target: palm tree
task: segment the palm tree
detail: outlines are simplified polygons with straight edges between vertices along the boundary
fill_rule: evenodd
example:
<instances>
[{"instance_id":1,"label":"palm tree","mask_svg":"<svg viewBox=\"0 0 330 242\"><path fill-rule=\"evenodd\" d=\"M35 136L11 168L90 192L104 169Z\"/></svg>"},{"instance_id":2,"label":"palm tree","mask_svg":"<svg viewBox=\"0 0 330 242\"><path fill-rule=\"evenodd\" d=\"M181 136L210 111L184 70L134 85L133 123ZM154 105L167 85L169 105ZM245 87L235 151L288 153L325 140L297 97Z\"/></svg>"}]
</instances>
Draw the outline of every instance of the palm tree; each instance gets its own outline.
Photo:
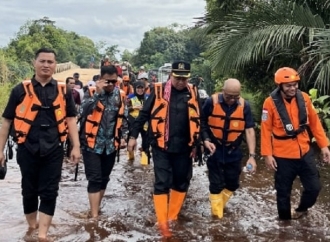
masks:
<instances>
[{"instance_id":1,"label":"palm tree","mask_svg":"<svg viewBox=\"0 0 330 242\"><path fill-rule=\"evenodd\" d=\"M233 6L227 12L221 7L233 1L223 0L217 0L218 4L216 8L208 9L208 13L200 20L199 24L204 27L205 34L212 36L209 52L212 68L219 73L238 72L247 67L255 64L261 61L268 61L268 66L274 69L284 65L290 65L300 71L307 76L306 80L313 83L324 92L328 92L330 85L330 30L327 29L330 19L330 0L258 0L242 1ZM218 17L214 12L219 11Z\"/></svg>"}]
</instances>

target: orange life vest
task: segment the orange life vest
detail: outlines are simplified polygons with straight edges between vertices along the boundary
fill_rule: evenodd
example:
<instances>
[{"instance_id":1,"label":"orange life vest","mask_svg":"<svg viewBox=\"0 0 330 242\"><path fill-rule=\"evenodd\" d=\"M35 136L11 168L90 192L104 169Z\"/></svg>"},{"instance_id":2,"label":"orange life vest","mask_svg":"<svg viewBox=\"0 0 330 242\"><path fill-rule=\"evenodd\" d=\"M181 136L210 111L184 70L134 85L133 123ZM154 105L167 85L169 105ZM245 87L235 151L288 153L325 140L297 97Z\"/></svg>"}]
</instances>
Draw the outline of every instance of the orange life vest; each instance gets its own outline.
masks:
<instances>
[{"instance_id":1,"label":"orange life vest","mask_svg":"<svg viewBox=\"0 0 330 242\"><path fill-rule=\"evenodd\" d=\"M127 97L129 94L135 93L134 92L132 85L128 84L126 87L123 83L120 83L119 86L122 91L123 89L123 91Z\"/></svg>"},{"instance_id":2,"label":"orange life vest","mask_svg":"<svg viewBox=\"0 0 330 242\"><path fill-rule=\"evenodd\" d=\"M169 103L163 98L163 87L162 83L155 83L154 86L155 96L155 101L154 105L152 109L150 122L152 134L156 138L158 147L165 149L166 148L165 139L165 134L167 115L167 111L169 107ZM189 127L190 133L190 139L189 146L193 146L197 139L199 134L200 128L200 112L197 97L197 90L193 85L189 84L188 88L191 94L191 98L188 102Z\"/></svg>"},{"instance_id":3,"label":"orange life vest","mask_svg":"<svg viewBox=\"0 0 330 242\"><path fill-rule=\"evenodd\" d=\"M144 94L150 94L151 90L150 86L147 87L149 88L145 88Z\"/></svg>"},{"instance_id":4,"label":"orange life vest","mask_svg":"<svg viewBox=\"0 0 330 242\"><path fill-rule=\"evenodd\" d=\"M96 87L92 86L89 86L88 89L90 97L93 97L96 91Z\"/></svg>"},{"instance_id":5,"label":"orange life vest","mask_svg":"<svg viewBox=\"0 0 330 242\"><path fill-rule=\"evenodd\" d=\"M22 82L25 92L25 96L23 100L16 108L16 115L14 119L14 124L15 136L18 144L24 143L31 127L31 125L37 116L39 109L43 106L35 93L31 80L26 80ZM66 103L65 99L66 89L66 83L57 81L58 94L53 103L54 112L56 120L61 143L65 141L67 136L67 126L65 121L66 115Z\"/></svg>"},{"instance_id":6,"label":"orange life vest","mask_svg":"<svg viewBox=\"0 0 330 242\"><path fill-rule=\"evenodd\" d=\"M88 147L92 149L94 149L96 141L96 138L102 118L104 109L105 108L103 104L99 101L98 102L92 113L93 114L88 115L86 120L85 127L85 134L87 142ZM115 127L114 140L116 149L118 149L120 145L120 130L122 126L124 114L125 101L125 97L124 93L120 91L120 97L121 105L118 112L116 125Z\"/></svg>"},{"instance_id":7,"label":"orange life vest","mask_svg":"<svg viewBox=\"0 0 330 242\"><path fill-rule=\"evenodd\" d=\"M244 104L245 102L243 98L239 98L239 103L237 107L233 113L228 117L222 108L220 103L218 99L219 93L217 93L212 95L213 109L212 114L208 118L208 124L215 138L222 144L229 145L233 143L245 130L244 109ZM223 140L223 132L225 125L226 121L229 117L229 128L227 131L227 139Z\"/></svg>"}]
</instances>

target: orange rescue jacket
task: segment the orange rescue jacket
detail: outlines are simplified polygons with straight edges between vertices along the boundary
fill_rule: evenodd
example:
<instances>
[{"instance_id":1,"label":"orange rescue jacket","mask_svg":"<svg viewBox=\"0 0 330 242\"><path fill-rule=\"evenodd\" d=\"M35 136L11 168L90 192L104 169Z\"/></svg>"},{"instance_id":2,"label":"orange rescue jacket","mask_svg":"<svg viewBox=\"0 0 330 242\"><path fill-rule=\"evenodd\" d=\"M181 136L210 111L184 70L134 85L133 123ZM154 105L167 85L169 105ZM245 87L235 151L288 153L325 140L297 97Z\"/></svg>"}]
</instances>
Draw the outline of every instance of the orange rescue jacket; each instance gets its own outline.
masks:
<instances>
[{"instance_id":1,"label":"orange rescue jacket","mask_svg":"<svg viewBox=\"0 0 330 242\"><path fill-rule=\"evenodd\" d=\"M276 97L282 99L282 107L277 104L276 107L276 99L274 102L274 95L267 98L263 105L261 128L261 155L266 156L270 156L270 155L282 158L293 159L299 159L309 151L310 147L310 138L306 128L300 128L307 125L316 139L317 143L320 148L328 147L328 141L318 116L307 93L301 92L299 91L296 96L289 102L283 99L283 98L280 94ZM307 117L303 117L305 112ZM299 110L303 108L304 110Z\"/></svg>"},{"instance_id":2,"label":"orange rescue jacket","mask_svg":"<svg viewBox=\"0 0 330 242\"><path fill-rule=\"evenodd\" d=\"M124 91L125 95L128 96L130 94L134 93L134 89L133 89L132 85L129 84L126 86L122 83L119 84L120 89Z\"/></svg>"},{"instance_id":3,"label":"orange rescue jacket","mask_svg":"<svg viewBox=\"0 0 330 242\"><path fill-rule=\"evenodd\" d=\"M16 115L14 119L14 124L15 136L18 144L24 143L31 127L31 125L37 116L38 112L42 105L40 101L36 95L34 91L33 85L31 84L31 80L26 80L22 82L25 92L25 96L23 100L16 108ZM66 115L66 103L65 99L66 89L66 83L57 81L58 94L53 103L53 107L56 120L61 143L65 141L67 136L67 126L65 121Z\"/></svg>"},{"instance_id":4,"label":"orange rescue jacket","mask_svg":"<svg viewBox=\"0 0 330 242\"><path fill-rule=\"evenodd\" d=\"M150 122L152 134L156 138L158 147L165 149L166 148L165 139L165 132L166 126L167 116L169 105L167 101L163 97L163 87L162 83L155 83L154 87L155 89L155 101L154 105L152 109ZM188 88L191 94L191 98L188 102L189 125L190 129L190 139L189 146L193 146L197 139L199 134L200 128L200 112L197 97L197 90L193 85L189 84Z\"/></svg>"},{"instance_id":5,"label":"orange rescue jacket","mask_svg":"<svg viewBox=\"0 0 330 242\"><path fill-rule=\"evenodd\" d=\"M218 99L219 93L217 93L212 95L213 109L212 114L208 118L208 124L214 136L220 143L228 146L234 143L240 135L244 132L245 128L244 109L245 102L243 98L240 98L237 107L233 113L228 117L222 108L220 103ZM222 140L225 138L223 136L224 132L223 132L227 117L229 120L229 128L226 140Z\"/></svg>"},{"instance_id":6,"label":"orange rescue jacket","mask_svg":"<svg viewBox=\"0 0 330 242\"><path fill-rule=\"evenodd\" d=\"M105 108L103 104L99 101L98 102L92 113L93 114L88 115L86 120L85 127L85 134L87 142L88 147L92 149L94 149L97 135L102 118L104 109ZM120 142L120 131L122 126L124 114L125 100L125 96L122 91L120 93L121 105L118 112L117 121L115 127L114 140L114 144L117 150L118 148L119 150Z\"/></svg>"},{"instance_id":7,"label":"orange rescue jacket","mask_svg":"<svg viewBox=\"0 0 330 242\"><path fill-rule=\"evenodd\" d=\"M89 86L88 89L90 97L93 97L96 91L96 87L94 86Z\"/></svg>"},{"instance_id":8,"label":"orange rescue jacket","mask_svg":"<svg viewBox=\"0 0 330 242\"><path fill-rule=\"evenodd\" d=\"M145 88L144 94L150 94L151 93L151 89L149 85L148 88Z\"/></svg>"}]
</instances>

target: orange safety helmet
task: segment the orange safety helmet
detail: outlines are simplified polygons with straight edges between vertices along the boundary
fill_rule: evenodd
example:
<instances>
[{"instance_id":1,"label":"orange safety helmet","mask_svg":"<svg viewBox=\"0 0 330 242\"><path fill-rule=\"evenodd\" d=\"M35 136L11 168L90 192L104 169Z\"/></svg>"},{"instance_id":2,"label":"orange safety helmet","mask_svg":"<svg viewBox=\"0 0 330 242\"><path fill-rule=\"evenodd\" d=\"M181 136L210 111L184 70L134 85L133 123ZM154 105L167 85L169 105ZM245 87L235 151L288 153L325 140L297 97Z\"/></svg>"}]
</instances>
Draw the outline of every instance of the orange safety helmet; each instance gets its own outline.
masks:
<instances>
[{"instance_id":1,"label":"orange safety helmet","mask_svg":"<svg viewBox=\"0 0 330 242\"><path fill-rule=\"evenodd\" d=\"M278 69L275 74L275 83L277 84L286 83L295 82L300 80L300 77L297 71L292 68L288 67L285 67Z\"/></svg>"}]
</instances>

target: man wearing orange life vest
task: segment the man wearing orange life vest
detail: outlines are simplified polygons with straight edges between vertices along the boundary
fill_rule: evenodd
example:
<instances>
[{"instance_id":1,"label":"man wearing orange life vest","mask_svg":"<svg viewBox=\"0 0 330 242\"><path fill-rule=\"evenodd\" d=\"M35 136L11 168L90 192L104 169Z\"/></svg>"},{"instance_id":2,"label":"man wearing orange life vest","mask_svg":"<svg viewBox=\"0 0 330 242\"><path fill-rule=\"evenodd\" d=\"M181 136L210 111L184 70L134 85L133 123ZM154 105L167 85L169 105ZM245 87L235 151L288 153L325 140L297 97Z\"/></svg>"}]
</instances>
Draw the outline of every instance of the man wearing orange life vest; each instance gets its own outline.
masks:
<instances>
[{"instance_id":1,"label":"man wearing orange life vest","mask_svg":"<svg viewBox=\"0 0 330 242\"><path fill-rule=\"evenodd\" d=\"M190 76L190 63L179 61L172 64L171 78L165 83L156 83L151 93L139 113L139 115L130 129L130 134L128 146L128 151L133 151L136 145L136 138L146 122L149 122L149 139L152 150L155 179L153 200L158 224L161 234L165 237L170 237L171 235L168 222L177 220L189 186L192 175L192 152L199 134L200 124L200 111L197 88L187 83Z\"/></svg>"},{"instance_id":2,"label":"man wearing orange life vest","mask_svg":"<svg viewBox=\"0 0 330 242\"><path fill-rule=\"evenodd\" d=\"M249 152L249 158L246 163L252 165L250 172L256 172L255 151L256 145L255 138L254 123L250 106L247 101L240 97L241 85L237 79L229 79L224 82L222 93L216 93L206 100L203 106L204 119L202 119L202 123L207 123L201 127L207 127L201 133L204 144L208 151L209 155L207 162L208 172L211 209L212 215L222 218L224 208L235 190L239 188L239 178L241 171L243 154L239 147L245 134Z\"/></svg>"},{"instance_id":3,"label":"man wearing orange life vest","mask_svg":"<svg viewBox=\"0 0 330 242\"><path fill-rule=\"evenodd\" d=\"M275 186L277 193L277 206L279 219L283 220L296 219L306 214L308 209L314 205L319 194L321 187L319 176L313 157L313 152L310 145L310 138L308 133L308 129L310 130L321 150L324 162L330 163L330 153L328 147L328 141L323 129L321 123L308 95L298 89L299 75L294 69L288 67L284 67L277 70L275 74L275 82L278 86L264 102L263 107L261 129L261 154L265 159L266 165L271 169L275 170ZM298 175L304 188L299 205L294 211L291 211L290 197L292 188L292 183Z\"/></svg>"},{"instance_id":4,"label":"man wearing orange life vest","mask_svg":"<svg viewBox=\"0 0 330 242\"><path fill-rule=\"evenodd\" d=\"M115 162L116 154L125 143L125 133L123 123L127 120L124 118L125 102L125 95L121 93L120 89L115 87L117 80L117 70L115 66L111 65L101 67L100 79L96 83L95 93L90 86L89 89L90 95L85 93L85 97L81 106L80 113L82 118L80 128L80 138L83 154L83 159L85 167L85 172L88 182L87 190L90 204L91 216L94 220L98 218L100 206L102 200L108 183L110 179L109 177L113 168Z\"/></svg>"},{"instance_id":5,"label":"man wearing orange life vest","mask_svg":"<svg viewBox=\"0 0 330 242\"><path fill-rule=\"evenodd\" d=\"M123 90L127 98L128 94L129 95L134 93L134 90L132 85L130 83L129 85L130 79L128 75L124 75L122 79L122 81L119 85L120 89Z\"/></svg>"},{"instance_id":6,"label":"man wearing orange life vest","mask_svg":"<svg viewBox=\"0 0 330 242\"><path fill-rule=\"evenodd\" d=\"M43 48L36 51L34 63L35 74L31 80L23 81L13 88L7 105L3 114L3 119L0 131L0 165L4 163L4 156L3 152L11 124L14 132L14 139L17 143L17 162L20 167L22 178L22 185L23 207L25 216L29 226L29 230L27 235L35 232L34 230L38 228L38 233L39 241L48 241L47 235L55 210L64 155L63 148L63 143L66 139L66 130L68 130L72 144L71 159L74 163L78 163L80 159L80 147L76 122L76 111L70 88L67 88L65 83L54 80L52 77L56 67L56 55L54 51L50 49ZM39 214L39 223L36 221Z\"/></svg>"}]
</instances>

